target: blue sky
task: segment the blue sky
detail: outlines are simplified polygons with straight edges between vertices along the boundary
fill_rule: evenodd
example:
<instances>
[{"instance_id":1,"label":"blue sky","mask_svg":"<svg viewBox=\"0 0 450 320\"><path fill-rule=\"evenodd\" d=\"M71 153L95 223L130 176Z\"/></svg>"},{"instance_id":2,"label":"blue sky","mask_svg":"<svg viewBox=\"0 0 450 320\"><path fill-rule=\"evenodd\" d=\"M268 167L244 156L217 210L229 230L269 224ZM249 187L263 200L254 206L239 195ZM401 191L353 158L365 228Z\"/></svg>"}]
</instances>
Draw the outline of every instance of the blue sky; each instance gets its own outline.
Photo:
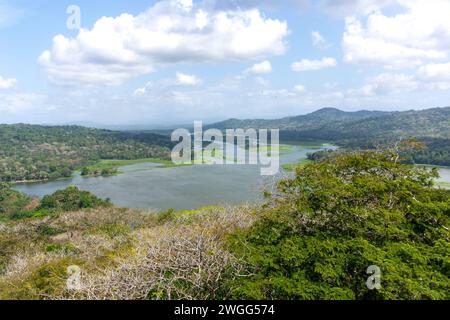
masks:
<instances>
[{"instance_id":1,"label":"blue sky","mask_svg":"<svg viewBox=\"0 0 450 320\"><path fill-rule=\"evenodd\" d=\"M308 113L323 107L336 107L346 110L370 109L387 110L407 110L449 105L450 73L450 21L445 13L450 11L450 0L287 0L278 2L261 0L204 0L126 1L112 0L76 1L28 0L0 1L0 123L66 123L83 121L110 124L175 124L201 120L208 122L232 117L245 118L274 118ZM80 8L80 29L67 28L67 20L74 17L66 12L70 4Z\"/></svg>"}]
</instances>

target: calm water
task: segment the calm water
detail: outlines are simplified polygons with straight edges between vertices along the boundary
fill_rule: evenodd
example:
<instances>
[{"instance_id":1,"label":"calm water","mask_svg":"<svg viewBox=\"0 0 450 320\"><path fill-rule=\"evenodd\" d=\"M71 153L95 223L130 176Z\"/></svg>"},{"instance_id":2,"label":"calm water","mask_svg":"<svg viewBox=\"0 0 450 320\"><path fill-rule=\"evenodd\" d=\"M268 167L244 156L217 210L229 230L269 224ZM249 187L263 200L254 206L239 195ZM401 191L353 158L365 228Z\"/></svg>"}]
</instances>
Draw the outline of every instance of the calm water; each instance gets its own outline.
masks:
<instances>
[{"instance_id":1,"label":"calm water","mask_svg":"<svg viewBox=\"0 0 450 320\"><path fill-rule=\"evenodd\" d=\"M450 183L450 169L445 168L441 168L440 171L440 175L441 177L437 181L444 182Z\"/></svg>"},{"instance_id":2,"label":"calm water","mask_svg":"<svg viewBox=\"0 0 450 320\"><path fill-rule=\"evenodd\" d=\"M33 196L41 197L72 185L91 192L102 198L109 198L118 206L138 208L149 208L162 210L172 208L177 210L192 209L204 206L229 203L234 204L258 201L261 197L261 191L263 187L271 184L275 177L261 177L259 166L241 165L215 166L209 165L200 165L170 168L158 168L158 164L145 163L123 167L119 170L125 173L116 176L108 177L98 177L84 178L78 175L71 179L43 183L15 185L15 189ZM317 148L295 146L295 151L281 155L280 160L281 164L294 163L301 158L305 158L307 153L317 151ZM450 169L440 169L441 177L439 181L450 182Z\"/></svg>"},{"instance_id":3,"label":"calm water","mask_svg":"<svg viewBox=\"0 0 450 320\"><path fill-rule=\"evenodd\" d=\"M274 177L261 177L259 166L253 165L200 165L170 168L158 168L157 164L145 163L120 168L123 174L110 177L96 177L84 178L78 175L71 179L42 183L16 185L15 189L33 196L41 197L72 185L91 192L102 198L109 198L118 206L138 208L150 208L162 210L172 208L177 210L198 208L202 206L229 203L235 204L245 202L253 202L260 199L262 188L273 181ZM280 155L280 164L294 163L301 158L305 158L307 153L317 151L317 148L296 146L295 151Z\"/></svg>"}]
</instances>

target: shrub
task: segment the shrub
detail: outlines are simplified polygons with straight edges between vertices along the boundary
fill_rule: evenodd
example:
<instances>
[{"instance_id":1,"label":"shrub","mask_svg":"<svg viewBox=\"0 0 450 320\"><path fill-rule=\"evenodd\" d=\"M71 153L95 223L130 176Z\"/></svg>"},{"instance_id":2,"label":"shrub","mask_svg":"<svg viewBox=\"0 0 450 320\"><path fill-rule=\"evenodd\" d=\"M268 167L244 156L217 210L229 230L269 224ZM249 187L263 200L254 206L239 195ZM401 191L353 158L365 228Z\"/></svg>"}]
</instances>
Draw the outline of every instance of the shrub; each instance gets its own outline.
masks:
<instances>
[{"instance_id":1,"label":"shrub","mask_svg":"<svg viewBox=\"0 0 450 320\"><path fill-rule=\"evenodd\" d=\"M44 209L62 211L73 211L81 209L103 207L109 207L113 205L109 199L104 200L99 198L87 191L82 191L75 187L74 185L63 190L58 191L51 195L44 196L41 202L40 208Z\"/></svg>"}]
</instances>

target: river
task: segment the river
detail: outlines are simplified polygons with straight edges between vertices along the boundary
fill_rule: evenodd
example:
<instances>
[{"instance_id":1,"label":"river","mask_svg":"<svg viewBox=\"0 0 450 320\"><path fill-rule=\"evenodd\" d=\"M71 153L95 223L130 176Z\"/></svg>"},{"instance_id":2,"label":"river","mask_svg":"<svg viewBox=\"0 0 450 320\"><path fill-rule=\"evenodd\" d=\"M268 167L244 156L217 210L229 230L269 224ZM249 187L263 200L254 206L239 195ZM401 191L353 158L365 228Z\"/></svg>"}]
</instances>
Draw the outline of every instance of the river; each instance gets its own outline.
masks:
<instances>
[{"instance_id":1,"label":"river","mask_svg":"<svg viewBox=\"0 0 450 320\"><path fill-rule=\"evenodd\" d=\"M260 173L260 167L256 165L197 165L168 168L159 168L157 164L147 163L143 163L119 168L124 173L108 177L81 177L78 173L71 179L39 183L23 184L15 185L14 189L32 196L41 197L72 185L91 192L102 198L110 198L115 205L123 207L164 210L170 208L178 210L193 209L208 205L235 204L260 201L263 187L272 183L275 177L263 177ZM307 153L314 152L321 148L330 148L329 144L320 146L293 146L293 151L280 154L280 164L295 163L298 159L305 158Z\"/></svg>"},{"instance_id":2,"label":"river","mask_svg":"<svg viewBox=\"0 0 450 320\"><path fill-rule=\"evenodd\" d=\"M32 196L41 197L72 185L91 192L102 198L110 198L115 205L124 207L163 210L170 208L178 210L193 209L210 205L233 204L260 201L263 187L273 184L274 179L280 177L261 177L259 165L198 165L167 168L159 168L159 164L143 163L119 168L123 173L115 176L107 177L82 177L78 174L70 179L42 183L22 184L17 185L13 188ZM320 146L294 146L292 151L280 154L280 164L296 163L298 159L305 158L307 153L314 152L319 149L332 148L329 144ZM440 181L450 183L450 169L442 168Z\"/></svg>"}]
</instances>

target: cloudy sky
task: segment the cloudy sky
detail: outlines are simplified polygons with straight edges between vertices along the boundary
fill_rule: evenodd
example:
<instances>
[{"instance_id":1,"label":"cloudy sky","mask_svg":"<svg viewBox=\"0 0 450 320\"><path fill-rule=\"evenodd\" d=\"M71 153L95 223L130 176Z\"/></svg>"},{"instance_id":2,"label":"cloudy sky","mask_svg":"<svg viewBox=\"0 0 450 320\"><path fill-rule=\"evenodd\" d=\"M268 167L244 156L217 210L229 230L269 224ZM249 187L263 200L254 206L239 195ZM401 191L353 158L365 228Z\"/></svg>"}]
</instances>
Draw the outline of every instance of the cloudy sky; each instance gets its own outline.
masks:
<instances>
[{"instance_id":1,"label":"cloudy sky","mask_svg":"<svg viewBox=\"0 0 450 320\"><path fill-rule=\"evenodd\" d=\"M389 110L419 109L450 104L450 0L197 0L130 1L110 0L34 0L0 0L0 123L64 123L86 121L107 124L175 124L201 120L208 122L232 117L245 118L274 118L308 113L322 107L336 107L346 110L368 109Z\"/></svg>"}]
</instances>

